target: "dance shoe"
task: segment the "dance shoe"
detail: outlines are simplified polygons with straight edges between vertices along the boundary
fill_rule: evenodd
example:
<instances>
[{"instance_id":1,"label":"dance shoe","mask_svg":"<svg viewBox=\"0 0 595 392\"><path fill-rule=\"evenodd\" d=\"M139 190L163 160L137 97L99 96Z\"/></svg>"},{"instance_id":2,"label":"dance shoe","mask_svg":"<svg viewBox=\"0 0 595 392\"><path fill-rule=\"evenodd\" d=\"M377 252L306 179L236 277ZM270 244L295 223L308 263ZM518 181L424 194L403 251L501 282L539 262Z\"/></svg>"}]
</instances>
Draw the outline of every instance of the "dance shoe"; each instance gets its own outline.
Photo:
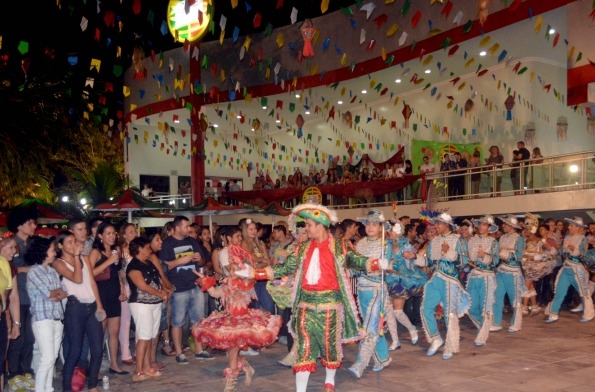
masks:
<instances>
[{"instance_id":1,"label":"dance shoe","mask_svg":"<svg viewBox=\"0 0 595 392\"><path fill-rule=\"evenodd\" d=\"M428 355L426 356L431 356L435 355L439 348L444 344L444 340L439 336L435 338L434 338L431 345L426 354Z\"/></svg>"}]
</instances>

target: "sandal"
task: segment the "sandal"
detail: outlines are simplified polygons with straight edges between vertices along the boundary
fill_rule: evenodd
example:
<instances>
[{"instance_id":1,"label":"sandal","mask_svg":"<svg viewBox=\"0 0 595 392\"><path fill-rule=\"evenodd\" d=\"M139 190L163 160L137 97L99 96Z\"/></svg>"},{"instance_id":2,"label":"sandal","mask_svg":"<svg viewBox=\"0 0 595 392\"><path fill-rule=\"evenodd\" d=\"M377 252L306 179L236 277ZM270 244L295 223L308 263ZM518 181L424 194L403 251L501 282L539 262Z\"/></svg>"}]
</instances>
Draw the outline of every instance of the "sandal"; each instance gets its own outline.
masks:
<instances>
[{"instance_id":1,"label":"sandal","mask_svg":"<svg viewBox=\"0 0 595 392\"><path fill-rule=\"evenodd\" d=\"M175 350L168 345L164 345L161 349L161 351L162 355L167 356L176 356L176 354ZM166 348L167 346L169 350L166 350L165 346Z\"/></svg>"},{"instance_id":2,"label":"sandal","mask_svg":"<svg viewBox=\"0 0 595 392\"><path fill-rule=\"evenodd\" d=\"M163 370L166 366L165 364L158 362L154 362L152 363L151 364L151 368L152 368L158 371Z\"/></svg>"},{"instance_id":3,"label":"sandal","mask_svg":"<svg viewBox=\"0 0 595 392\"><path fill-rule=\"evenodd\" d=\"M134 382L140 382L146 380L151 377L147 373L143 372L133 373L132 380Z\"/></svg>"},{"instance_id":4,"label":"sandal","mask_svg":"<svg viewBox=\"0 0 595 392\"><path fill-rule=\"evenodd\" d=\"M158 370L154 368L150 368L150 370L149 371L145 373L148 377L158 377L162 376L162 373Z\"/></svg>"}]
</instances>

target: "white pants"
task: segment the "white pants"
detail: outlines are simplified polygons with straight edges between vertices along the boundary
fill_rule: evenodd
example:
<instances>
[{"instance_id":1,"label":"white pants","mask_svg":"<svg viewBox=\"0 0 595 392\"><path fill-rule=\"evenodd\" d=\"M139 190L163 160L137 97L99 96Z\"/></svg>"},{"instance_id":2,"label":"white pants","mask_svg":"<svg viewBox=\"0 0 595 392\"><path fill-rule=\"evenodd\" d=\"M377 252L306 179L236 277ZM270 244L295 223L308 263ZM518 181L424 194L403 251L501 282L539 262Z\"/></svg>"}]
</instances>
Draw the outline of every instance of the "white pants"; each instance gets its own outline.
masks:
<instances>
[{"instance_id":1,"label":"white pants","mask_svg":"<svg viewBox=\"0 0 595 392\"><path fill-rule=\"evenodd\" d=\"M53 379L55 363L60 350L64 327L61 321L57 320L44 320L32 322L32 327L36 342L39 348L40 354L39 364L35 376L35 392L54 392Z\"/></svg>"}]
</instances>

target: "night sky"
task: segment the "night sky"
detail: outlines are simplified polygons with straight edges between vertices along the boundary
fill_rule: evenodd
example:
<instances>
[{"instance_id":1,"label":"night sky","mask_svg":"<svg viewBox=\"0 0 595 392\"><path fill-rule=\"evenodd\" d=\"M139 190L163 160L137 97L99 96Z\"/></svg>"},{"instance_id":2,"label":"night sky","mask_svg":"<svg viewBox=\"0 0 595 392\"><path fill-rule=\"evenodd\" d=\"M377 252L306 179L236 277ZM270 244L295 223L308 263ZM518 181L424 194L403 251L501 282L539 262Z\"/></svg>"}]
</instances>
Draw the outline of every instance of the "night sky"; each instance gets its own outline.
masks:
<instances>
[{"instance_id":1,"label":"night sky","mask_svg":"<svg viewBox=\"0 0 595 392\"><path fill-rule=\"evenodd\" d=\"M183 45L174 41L167 28L163 28L168 0L104 0L100 2L89 0L61 0L59 9L56 0L37 0L28 2L13 2L0 13L0 34L2 38L2 46L0 50L0 79L24 80L25 72L29 75L46 72L50 68L74 72L75 78L72 84L73 96L77 97L84 90L89 93L90 100L94 105L93 113L103 124L116 123L123 113L122 79L118 74L123 75L131 63L132 50L136 47L143 47L146 56ZM218 40L220 34L219 21L222 14L227 18L226 37L231 37L236 25L240 30L240 36L262 32L270 24L275 27L289 24L292 7L298 9L298 21L321 15L320 0L238 0L238 6L232 10L231 0L215 1L214 34L208 33L202 41ZM352 5L354 1L330 0L327 13ZM99 70L91 67L91 59L102 60ZM26 54L19 51L22 41L30 45ZM254 27L254 18L260 13L260 26ZM83 17L89 21L85 32L81 27ZM85 86L88 78L93 78L93 87ZM118 57L118 47L122 53Z\"/></svg>"}]
</instances>

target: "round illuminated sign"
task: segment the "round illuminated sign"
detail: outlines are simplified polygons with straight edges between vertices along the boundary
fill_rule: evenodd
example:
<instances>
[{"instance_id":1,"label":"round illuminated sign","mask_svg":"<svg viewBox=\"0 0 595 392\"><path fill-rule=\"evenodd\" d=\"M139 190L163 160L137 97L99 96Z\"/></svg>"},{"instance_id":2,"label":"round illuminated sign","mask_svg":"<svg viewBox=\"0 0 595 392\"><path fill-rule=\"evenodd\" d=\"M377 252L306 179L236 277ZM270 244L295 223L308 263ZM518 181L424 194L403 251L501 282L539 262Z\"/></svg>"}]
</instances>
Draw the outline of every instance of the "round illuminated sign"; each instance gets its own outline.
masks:
<instances>
[{"instance_id":1,"label":"round illuminated sign","mask_svg":"<svg viewBox=\"0 0 595 392\"><path fill-rule=\"evenodd\" d=\"M210 21L213 15L213 9L212 0L198 0L186 9L186 0L170 0L167 9L167 19L170 32L176 41L183 42L187 41L191 42L200 39L206 32Z\"/></svg>"}]
</instances>

